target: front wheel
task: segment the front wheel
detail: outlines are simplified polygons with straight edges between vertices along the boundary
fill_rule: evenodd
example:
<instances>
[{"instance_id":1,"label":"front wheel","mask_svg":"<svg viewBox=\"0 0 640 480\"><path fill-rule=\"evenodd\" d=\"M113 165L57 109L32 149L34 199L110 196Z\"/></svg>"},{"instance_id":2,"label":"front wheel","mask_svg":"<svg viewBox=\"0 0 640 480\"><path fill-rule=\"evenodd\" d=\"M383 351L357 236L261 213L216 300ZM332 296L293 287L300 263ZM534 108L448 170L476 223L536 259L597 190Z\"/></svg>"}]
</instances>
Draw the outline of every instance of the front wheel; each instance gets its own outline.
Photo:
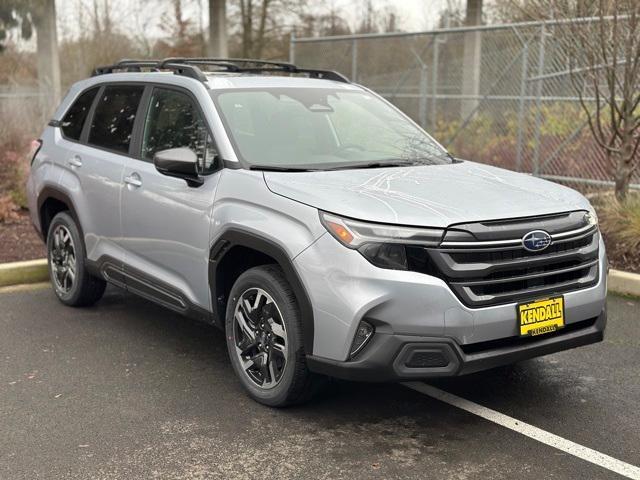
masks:
<instances>
[{"instance_id":1,"label":"front wheel","mask_svg":"<svg viewBox=\"0 0 640 480\"><path fill-rule=\"evenodd\" d=\"M272 264L249 269L238 278L231 291L226 313L226 333L228 350L233 367L244 388L254 400L269 406L280 407L304 402L309 399L317 388L319 379L307 369L302 341L301 316L295 296L280 267Z\"/></svg>"}]
</instances>

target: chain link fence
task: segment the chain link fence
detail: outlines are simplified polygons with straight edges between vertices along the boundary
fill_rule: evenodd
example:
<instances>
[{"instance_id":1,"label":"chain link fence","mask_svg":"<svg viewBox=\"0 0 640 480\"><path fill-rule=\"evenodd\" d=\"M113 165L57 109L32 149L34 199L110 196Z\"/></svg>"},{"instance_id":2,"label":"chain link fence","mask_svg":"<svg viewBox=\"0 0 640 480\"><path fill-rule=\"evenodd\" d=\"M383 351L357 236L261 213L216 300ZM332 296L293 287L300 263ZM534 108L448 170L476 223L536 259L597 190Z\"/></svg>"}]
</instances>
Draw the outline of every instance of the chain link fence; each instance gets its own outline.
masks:
<instances>
[{"instance_id":1,"label":"chain link fence","mask_svg":"<svg viewBox=\"0 0 640 480\"><path fill-rule=\"evenodd\" d=\"M395 104L427 130L442 144L459 157L533 174L585 190L613 187L611 168L605 155L593 139L569 74L570 56L560 37L561 22L530 22L518 24L455 28L413 33L369 34L330 37L292 38L290 48L291 61L301 66L333 69L349 75L352 80L374 90ZM640 189L640 173L636 172L631 188ZM594 98L585 97L586 102L595 102Z\"/></svg>"},{"instance_id":2,"label":"chain link fence","mask_svg":"<svg viewBox=\"0 0 640 480\"><path fill-rule=\"evenodd\" d=\"M46 95L41 93L36 86L28 86L24 87L13 85L0 85L0 143L6 141L11 132L21 132L27 135L38 135L49 118L50 114Z\"/></svg>"}]
</instances>

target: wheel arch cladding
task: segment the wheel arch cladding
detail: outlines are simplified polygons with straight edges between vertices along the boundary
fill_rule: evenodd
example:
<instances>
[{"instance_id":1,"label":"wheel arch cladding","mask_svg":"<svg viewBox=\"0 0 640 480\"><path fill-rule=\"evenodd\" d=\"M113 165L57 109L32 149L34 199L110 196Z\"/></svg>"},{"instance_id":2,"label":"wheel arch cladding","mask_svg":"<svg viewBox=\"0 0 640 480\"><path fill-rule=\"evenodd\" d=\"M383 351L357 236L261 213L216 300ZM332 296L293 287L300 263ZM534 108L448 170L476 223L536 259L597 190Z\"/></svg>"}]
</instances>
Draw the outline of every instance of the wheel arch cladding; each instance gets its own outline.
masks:
<instances>
[{"instance_id":1,"label":"wheel arch cladding","mask_svg":"<svg viewBox=\"0 0 640 480\"><path fill-rule=\"evenodd\" d=\"M283 248L271 240L249 232L234 228L226 231L218 238L210 251L209 264L209 282L211 293L213 313L219 324L224 327L224 320L226 313L227 298L233 284L240 274L250 268L257 266L274 263L281 267L294 292L300 308L303 337L303 345L307 356L313 353L314 322L311 302L305 288L296 271L291 260Z\"/></svg>"},{"instance_id":2,"label":"wheel arch cladding","mask_svg":"<svg viewBox=\"0 0 640 480\"><path fill-rule=\"evenodd\" d=\"M67 211L71 216L75 222L80 234L82 240L84 240L84 234L73 202L67 194L57 189L50 187L45 187L38 196L37 207L38 205L38 217L40 221L40 225L42 232L42 239L46 242L49 226L55 215L63 211Z\"/></svg>"}]
</instances>

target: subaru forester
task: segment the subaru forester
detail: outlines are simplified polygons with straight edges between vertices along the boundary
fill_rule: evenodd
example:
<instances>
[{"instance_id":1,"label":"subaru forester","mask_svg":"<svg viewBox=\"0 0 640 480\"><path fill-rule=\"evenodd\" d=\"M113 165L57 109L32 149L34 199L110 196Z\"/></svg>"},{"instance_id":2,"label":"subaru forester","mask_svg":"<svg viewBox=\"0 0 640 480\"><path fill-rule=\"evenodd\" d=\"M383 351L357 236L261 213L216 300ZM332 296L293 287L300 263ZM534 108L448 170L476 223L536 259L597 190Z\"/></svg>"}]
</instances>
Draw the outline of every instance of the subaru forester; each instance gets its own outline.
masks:
<instances>
[{"instance_id":1,"label":"subaru forester","mask_svg":"<svg viewBox=\"0 0 640 480\"><path fill-rule=\"evenodd\" d=\"M594 209L579 192L536 177L455 158L398 108L370 90L333 71L300 68L292 64L239 59L175 58L162 60L126 61L96 69L94 75L73 85L42 134L28 180L28 199L33 222L46 243L52 287L62 304L88 307L100 300L108 282L181 314L211 323L224 331L233 370L250 396L272 407L304 402L327 377L369 381L399 381L462 375L603 340L606 317L606 256Z\"/></svg>"}]
</instances>

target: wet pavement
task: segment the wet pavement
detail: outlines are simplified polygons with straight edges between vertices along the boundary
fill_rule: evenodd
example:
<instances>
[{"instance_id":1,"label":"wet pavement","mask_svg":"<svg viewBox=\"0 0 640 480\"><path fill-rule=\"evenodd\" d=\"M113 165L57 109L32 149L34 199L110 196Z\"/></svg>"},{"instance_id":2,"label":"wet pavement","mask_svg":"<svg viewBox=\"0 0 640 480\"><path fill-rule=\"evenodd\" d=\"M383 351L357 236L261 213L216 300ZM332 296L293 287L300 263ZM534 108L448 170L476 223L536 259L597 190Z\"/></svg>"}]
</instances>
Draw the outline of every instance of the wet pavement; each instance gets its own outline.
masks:
<instances>
[{"instance_id":1,"label":"wet pavement","mask_svg":"<svg viewBox=\"0 0 640 480\"><path fill-rule=\"evenodd\" d=\"M97 306L87 309L72 309L59 304L49 289L0 293L0 479L71 478L174 478L178 479L233 478L359 479L426 478L580 478L597 479L620 478L610 471L400 385L336 382L310 404L278 411L257 404L244 395L228 361L222 332L177 315L113 288ZM430 382L439 388L634 465L640 465L640 299L609 298L609 322L605 342L461 378Z\"/></svg>"}]
</instances>

